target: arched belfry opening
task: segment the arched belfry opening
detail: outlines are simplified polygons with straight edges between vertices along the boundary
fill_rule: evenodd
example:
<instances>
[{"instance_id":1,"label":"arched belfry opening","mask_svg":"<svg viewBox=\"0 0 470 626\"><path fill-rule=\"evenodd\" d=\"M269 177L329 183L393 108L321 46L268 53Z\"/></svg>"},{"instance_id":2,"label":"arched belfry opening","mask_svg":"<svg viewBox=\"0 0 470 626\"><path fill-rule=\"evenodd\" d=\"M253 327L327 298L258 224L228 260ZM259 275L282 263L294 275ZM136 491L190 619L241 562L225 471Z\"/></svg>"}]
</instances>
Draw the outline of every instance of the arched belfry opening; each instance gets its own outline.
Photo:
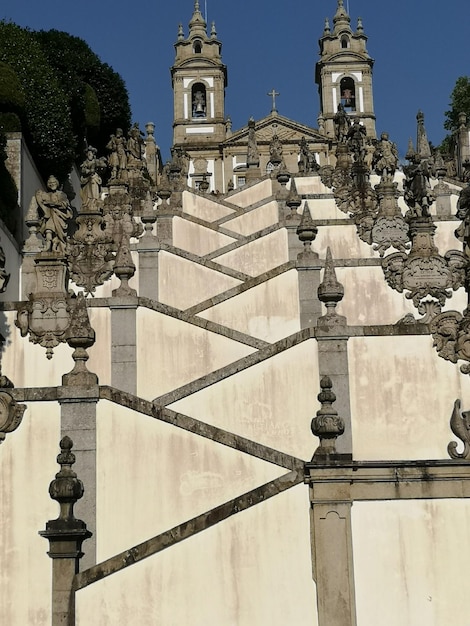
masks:
<instances>
[{"instance_id":1,"label":"arched belfry opening","mask_svg":"<svg viewBox=\"0 0 470 626\"><path fill-rule=\"evenodd\" d=\"M200 40L196 40L194 43L193 48L193 52L196 54L201 54L202 52L202 43Z\"/></svg>"},{"instance_id":2,"label":"arched belfry opening","mask_svg":"<svg viewBox=\"0 0 470 626\"><path fill-rule=\"evenodd\" d=\"M350 48L350 41L348 36L347 35L343 35L341 38L341 47L342 49L346 49Z\"/></svg>"},{"instance_id":3,"label":"arched belfry opening","mask_svg":"<svg viewBox=\"0 0 470 626\"><path fill-rule=\"evenodd\" d=\"M340 82L340 95L341 103L346 111L356 111L356 87L353 78L349 77L343 77Z\"/></svg>"},{"instance_id":4,"label":"arched belfry opening","mask_svg":"<svg viewBox=\"0 0 470 626\"><path fill-rule=\"evenodd\" d=\"M207 118L207 99L206 88L204 84L200 82L196 82L192 87L191 91L192 113L192 118Z\"/></svg>"}]
</instances>

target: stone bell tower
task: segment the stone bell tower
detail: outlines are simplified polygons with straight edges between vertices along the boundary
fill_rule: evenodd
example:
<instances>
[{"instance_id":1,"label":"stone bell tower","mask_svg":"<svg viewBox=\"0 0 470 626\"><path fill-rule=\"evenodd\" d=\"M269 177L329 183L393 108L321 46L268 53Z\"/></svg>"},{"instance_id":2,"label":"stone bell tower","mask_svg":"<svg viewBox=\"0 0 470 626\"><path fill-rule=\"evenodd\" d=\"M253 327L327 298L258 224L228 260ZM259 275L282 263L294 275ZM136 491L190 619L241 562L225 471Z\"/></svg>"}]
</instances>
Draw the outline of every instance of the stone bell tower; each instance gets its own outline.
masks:
<instances>
[{"instance_id":1,"label":"stone bell tower","mask_svg":"<svg viewBox=\"0 0 470 626\"><path fill-rule=\"evenodd\" d=\"M195 0L194 10L189 26L189 33L186 39L181 25L179 27L178 38L175 44L176 57L171 72L174 97L173 145L184 149L190 158L188 177L188 184L193 187L197 187L205 172L211 189L222 188L222 163L219 145L226 139L226 124L224 110L225 88L227 84L227 69L221 59L222 44L217 38L214 21L209 36L207 32L207 24L200 10L199 1Z\"/></svg>"},{"instance_id":2,"label":"stone bell tower","mask_svg":"<svg viewBox=\"0 0 470 626\"><path fill-rule=\"evenodd\" d=\"M366 48L367 38L364 31L361 18L358 18L357 27L355 33L351 28L351 20L344 6L344 0L338 0L336 13L333 19L333 31L327 17L323 34L319 41L320 51L320 59L317 63L315 79L319 89L321 113L325 121L325 130L330 137L335 138L334 123L334 117L338 110L339 104L343 106L347 114L352 118L358 118L361 124L365 126L368 137L376 137L372 84L372 72L374 61L369 55Z\"/></svg>"}]
</instances>

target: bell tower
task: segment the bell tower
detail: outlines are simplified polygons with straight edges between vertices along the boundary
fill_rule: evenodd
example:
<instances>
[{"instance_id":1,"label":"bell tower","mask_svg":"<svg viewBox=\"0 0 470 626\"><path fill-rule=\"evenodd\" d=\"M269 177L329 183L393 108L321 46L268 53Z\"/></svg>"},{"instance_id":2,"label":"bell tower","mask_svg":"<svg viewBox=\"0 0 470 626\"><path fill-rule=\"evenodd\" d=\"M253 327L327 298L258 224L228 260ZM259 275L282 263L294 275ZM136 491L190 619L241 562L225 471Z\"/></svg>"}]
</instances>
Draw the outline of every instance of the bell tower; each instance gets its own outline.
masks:
<instances>
[{"instance_id":1,"label":"bell tower","mask_svg":"<svg viewBox=\"0 0 470 626\"><path fill-rule=\"evenodd\" d=\"M332 32L327 17L323 34L319 41L320 51L320 59L317 63L315 79L319 89L321 113L325 121L325 132L335 139L334 118L340 104L350 117L356 119L366 128L367 136L376 138L372 85L372 73L374 61L369 55L366 48L367 38L364 31L361 18L358 18L357 27L355 33L351 28L351 19L344 6L344 0L337 0L337 10L333 20L333 28Z\"/></svg>"},{"instance_id":2,"label":"bell tower","mask_svg":"<svg viewBox=\"0 0 470 626\"><path fill-rule=\"evenodd\" d=\"M185 38L182 25L179 26L178 38L175 44L176 57L171 72L174 97L173 146L184 148L190 159L188 182L189 186L196 186L204 170L208 175L211 189L222 188L222 182L216 184L219 168L221 176L223 167L215 161L221 161L220 144L226 139L226 124L224 111L225 89L227 85L227 67L222 63L221 54L222 43L218 40L214 22L212 23L210 35L207 34L207 24L200 10L199 1L195 0L187 38Z\"/></svg>"}]
</instances>

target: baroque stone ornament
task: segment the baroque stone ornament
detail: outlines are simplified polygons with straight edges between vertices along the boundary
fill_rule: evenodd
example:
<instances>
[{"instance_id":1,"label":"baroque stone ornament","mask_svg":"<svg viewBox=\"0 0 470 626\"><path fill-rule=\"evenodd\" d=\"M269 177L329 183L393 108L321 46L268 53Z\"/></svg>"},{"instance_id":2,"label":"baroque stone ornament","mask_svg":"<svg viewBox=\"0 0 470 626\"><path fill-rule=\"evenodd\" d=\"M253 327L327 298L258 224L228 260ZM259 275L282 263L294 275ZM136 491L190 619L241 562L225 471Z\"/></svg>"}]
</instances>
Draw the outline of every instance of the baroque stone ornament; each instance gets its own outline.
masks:
<instances>
[{"instance_id":1,"label":"baroque stone ornament","mask_svg":"<svg viewBox=\"0 0 470 626\"><path fill-rule=\"evenodd\" d=\"M434 235L436 228L431 216L421 218L417 217L410 220L410 234L412 241L411 251L408 255L403 252L396 252L384 258L382 262L382 266L386 280L390 287L401 293L405 291L407 299L411 299L421 314L425 315L421 322L426 323L430 321L430 317L425 312L440 312L440 308L452 294L452 290L456 290L464 285L466 261L463 254L456 250L450 250L442 257L434 243ZM433 303L432 307L427 305Z\"/></svg>"},{"instance_id":2,"label":"baroque stone ornament","mask_svg":"<svg viewBox=\"0 0 470 626\"><path fill-rule=\"evenodd\" d=\"M5 391L0 391L0 444L4 441L7 434L16 430L21 423L24 413L26 409L26 405L17 403L9 393Z\"/></svg>"},{"instance_id":3,"label":"baroque stone ornament","mask_svg":"<svg viewBox=\"0 0 470 626\"><path fill-rule=\"evenodd\" d=\"M410 299L423 317L419 322L428 323L439 313L447 298L451 297L452 291L464 286L467 261L464 254L457 250L450 250L442 257L434 243L436 227L430 213L430 206L434 199L429 186L429 171L427 162L418 155L410 144L407 155L412 165L405 167L404 198L409 208L405 217L409 225L411 241L411 249L408 255L402 251L394 253L384 258L382 266L388 285L399 292L406 292L406 297Z\"/></svg>"},{"instance_id":4,"label":"baroque stone ornament","mask_svg":"<svg viewBox=\"0 0 470 626\"><path fill-rule=\"evenodd\" d=\"M54 348L65 340L65 334L70 322L70 313L67 290L68 278L68 272L65 258L57 258L54 254L42 253L35 259L36 287L29 296L29 301L19 307L15 324L20 330L22 337L29 335L29 340L46 348L46 355L48 359L52 358Z\"/></svg>"},{"instance_id":5,"label":"baroque stone ornament","mask_svg":"<svg viewBox=\"0 0 470 626\"><path fill-rule=\"evenodd\" d=\"M325 166L320 169L320 175L324 184L332 188L337 206L353 220L356 225L358 235L362 241L370 245L382 256L391 247L404 252L409 246L409 227L400 211L397 200L399 196L398 186L393 180L398 161L395 144L389 141L387 133L383 133L380 141L376 145L365 137L365 129L357 121L349 127L345 136L338 144L336 150L336 167ZM373 188L370 183L371 168L381 175L381 182Z\"/></svg>"},{"instance_id":6,"label":"baroque stone ornament","mask_svg":"<svg viewBox=\"0 0 470 626\"><path fill-rule=\"evenodd\" d=\"M441 357L454 363L462 360L467 362L459 366L463 374L470 374L470 227L470 185L461 191L457 207L457 217L463 221L455 232L456 237L463 243L464 268L463 269L464 277L462 282L467 293L468 303L463 315L457 311L448 311L439 314L433 319L430 327L436 349Z\"/></svg>"},{"instance_id":7,"label":"baroque stone ornament","mask_svg":"<svg viewBox=\"0 0 470 626\"><path fill-rule=\"evenodd\" d=\"M318 325L337 326L341 326L346 324L346 317L339 315L336 311L336 305L341 302L344 296L344 287L337 279L332 254L328 246L326 256L323 280L318 287L317 294L320 301L325 305L327 310L326 315L319 318Z\"/></svg>"},{"instance_id":8,"label":"baroque stone ornament","mask_svg":"<svg viewBox=\"0 0 470 626\"><path fill-rule=\"evenodd\" d=\"M89 157L95 154L89 150L87 159L82 166L82 204L81 209L76 218L77 229L67 242L66 251L71 278L76 285L84 288L86 294L93 294L97 286L101 285L112 276L115 247L112 236L112 228L106 228L111 224L103 219L103 202L101 198L101 180L96 172L97 166L93 164Z\"/></svg>"},{"instance_id":9,"label":"baroque stone ornament","mask_svg":"<svg viewBox=\"0 0 470 626\"><path fill-rule=\"evenodd\" d=\"M452 415L450 421L450 427L455 436L459 438L463 444L463 450L460 454L457 450L458 442L453 441L448 444L448 452L451 458L455 459L470 460L470 411L461 411L461 403L460 399L456 399L454 405Z\"/></svg>"},{"instance_id":10,"label":"baroque stone ornament","mask_svg":"<svg viewBox=\"0 0 470 626\"><path fill-rule=\"evenodd\" d=\"M317 173L320 169L314 154L310 150L306 138L302 137L300 144L300 148L298 165L299 173L305 176L310 175L313 173Z\"/></svg>"},{"instance_id":11,"label":"baroque stone ornament","mask_svg":"<svg viewBox=\"0 0 470 626\"><path fill-rule=\"evenodd\" d=\"M113 244L113 248L109 250L116 253L113 270L115 274L121 281L120 287L113 291L113 295L122 296L136 296L136 291L129 286L128 282L134 274L136 269L131 257L130 244L131 238L139 238L143 232L143 225L135 220L130 197L126 187L121 185L110 185L110 195L104 200L104 219L106 226L106 232L110 234Z\"/></svg>"},{"instance_id":12,"label":"baroque stone ornament","mask_svg":"<svg viewBox=\"0 0 470 626\"><path fill-rule=\"evenodd\" d=\"M311 423L311 429L313 434L320 438L320 443L313 456L312 461L329 459L328 458L336 453L336 449L335 444L337 437L343 434L345 429L345 425L344 421L338 414L332 405L336 400L336 396L332 390L332 384L331 380L328 376L324 376L320 382L321 391L318 395L318 399L322 406L317 412Z\"/></svg>"}]
</instances>

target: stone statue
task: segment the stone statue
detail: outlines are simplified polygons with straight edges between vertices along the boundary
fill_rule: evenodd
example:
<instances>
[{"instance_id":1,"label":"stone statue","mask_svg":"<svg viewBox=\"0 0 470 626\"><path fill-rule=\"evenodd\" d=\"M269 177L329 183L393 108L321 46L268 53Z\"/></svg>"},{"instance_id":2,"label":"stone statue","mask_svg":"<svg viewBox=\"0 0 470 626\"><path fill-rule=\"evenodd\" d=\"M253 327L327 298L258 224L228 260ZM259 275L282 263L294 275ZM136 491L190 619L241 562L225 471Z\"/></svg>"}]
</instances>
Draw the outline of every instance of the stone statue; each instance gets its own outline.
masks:
<instances>
[{"instance_id":1,"label":"stone statue","mask_svg":"<svg viewBox=\"0 0 470 626\"><path fill-rule=\"evenodd\" d=\"M354 123L348 130L346 137L351 147L351 150L355 157L355 161L364 161L365 156L366 152L365 148L366 130L364 126L360 124L358 119L355 119Z\"/></svg>"},{"instance_id":2,"label":"stone statue","mask_svg":"<svg viewBox=\"0 0 470 626\"><path fill-rule=\"evenodd\" d=\"M303 174L307 174L313 171L317 171L319 168L318 164L316 161L315 157L309 149L307 141L305 137L302 137L300 144L299 162L298 164L299 172Z\"/></svg>"},{"instance_id":3,"label":"stone statue","mask_svg":"<svg viewBox=\"0 0 470 626\"><path fill-rule=\"evenodd\" d=\"M270 143L270 160L273 165L279 165L282 160L283 148L281 143L277 134L274 134Z\"/></svg>"},{"instance_id":4,"label":"stone statue","mask_svg":"<svg viewBox=\"0 0 470 626\"><path fill-rule=\"evenodd\" d=\"M140 163L142 162L143 149L144 143L143 139L143 135L137 123L135 123L132 127L129 133L129 137L127 141L127 149L129 157L129 162L132 161Z\"/></svg>"},{"instance_id":5,"label":"stone statue","mask_svg":"<svg viewBox=\"0 0 470 626\"><path fill-rule=\"evenodd\" d=\"M377 174L379 174L383 182L388 181L392 181L398 165L398 152L396 144L390 141L388 133L382 132L380 141L377 144L373 157L373 166Z\"/></svg>"},{"instance_id":6,"label":"stone statue","mask_svg":"<svg viewBox=\"0 0 470 626\"><path fill-rule=\"evenodd\" d=\"M112 169L111 175L111 179L126 178L127 174L126 167L127 169L127 143L123 133L122 129L118 128L115 135L111 135L110 140L106 146L110 153L108 160L109 164Z\"/></svg>"},{"instance_id":7,"label":"stone statue","mask_svg":"<svg viewBox=\"0 0 470 626\"><path fill-rule=\"evenodd\" d=\"M335 136L340 143L346 140L350 126L350 120L342 104L340 103L337 108L337 112L334 117L333 122L334 120Z\"/></svg>"},{"instance_id":8,"label":"stone statue","mask_svg":"<svg viewBox=\"0 0 470 626\"><path fill-rule=\"evenodd\" d=\"M255 120L251 117L248 123L248 136L247 159L247 167L259 167L259 155L256 141L255 124Z\"/></svg>"},{"instance_id":9,"label":"stone statue","mask_svg":"<svg viewBox=\"0 0 470 626\"><path fill-rule=\"evenodd\" d=\"M455 232L455 235L459 241L463 242L464 252L466 257L470 262L470 184L461 191L457 205L457 211L456 215L458 219L462 220L462 222Z\"/></svg>"},{"instance_id":10,"label":"stone statue","mask_svg":"<svg viewBox=\"0 0 470 626\"><path fill-rule=\"evenodd\" d=\"M105 158L96 159L97 151L95 147L89 146L86 153L86 159L81 165L80 169L81 175L80 179L81 185L81 191L82 209L100 199L101 193L101 188L102 180L98 170L104 170L107 165Z\"/></svg>"},{"instance_id":11,"label":"stone statue","mask_svg":"<svg viewBox=\"0 0 470 626\"><path fill-rule=\"evenodd\" d=\"M47 182L47 191L39 190L35 193L39 223L39 232L44 236L45 242L44 250L48 252L57 252L61 254L65 252L68 221L73 217L73 210L65 193L59 189L59 182L55 176L50 176Z\"/></svg>"},{"instance_id":12,"label":"stone statue","mask_svg":"<svg viewBox=\"0 0 470 626\"><path fill-rule=\"evenodd\" d=\"M415 153L411 153L409 157L411 163L403 168L405 174L404 189L404 198L406 203L410 208L410 217L429 217L429 206L433 203L433 198L429 180L430 176L428 165L426 160L422 160L419 154Z\"/></svg>"}]
</instances>

